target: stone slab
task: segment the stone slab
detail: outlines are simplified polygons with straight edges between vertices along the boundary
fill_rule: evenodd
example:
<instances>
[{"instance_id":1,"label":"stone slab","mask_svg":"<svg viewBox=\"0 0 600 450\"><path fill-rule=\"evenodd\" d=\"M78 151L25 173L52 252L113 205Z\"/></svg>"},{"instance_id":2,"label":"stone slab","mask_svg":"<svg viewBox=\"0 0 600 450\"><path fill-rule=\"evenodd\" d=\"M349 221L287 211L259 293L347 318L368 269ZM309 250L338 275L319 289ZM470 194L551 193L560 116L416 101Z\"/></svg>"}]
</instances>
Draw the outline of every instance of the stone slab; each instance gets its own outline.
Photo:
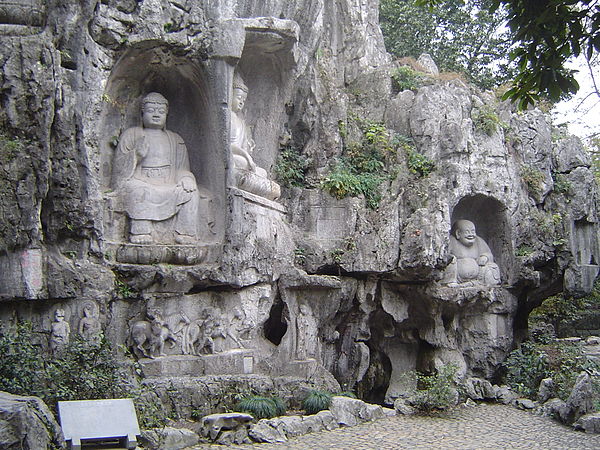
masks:
<instances>
[{"instance_id":1,"label":"stone slab","mask_svg":"<svg viewBox=\"0 0 600 450\"><path fill-rule=\"evenodd\" d=\"M145 377L168 376L199 376L204 374L206 364L202 357L190 355L170 355L168 356L158 357L153 359L145 358L139 360L143 372Z\"/></svg>"},{"instance_id":2,"label":"stone slab","mask_svg":"<svg viewBox=\"0 0 600 450\"><path fill-rule=\"evenodd\" d=\"M135 448L140 431L134 406L132 399L111 399L107 400L92 400L64 401L58 402L58 410L62 429L66 441L71 441L71 448L76 449L81 448L81 440L97 440L120 439L126 440L127 448Z\"/></svg>"},{"instance_id":3,"label":"stone slab","mask_svg":"<svg viewBox=\"0 0 600 450\"><path fill-rule=\"evenodd\" d=\"M214 255L216 250L215 246L209 245L150 245L108 242L106 249L108 253L114 255L117 262L121 263L144 264L158 264L193 265L205 262L211 259Z\"/></svg>"},{"instance_id":4,"label":"stone slab","mask_svg":"<svg viewBox=\"0 0 600 450\"><path fill-rule=\"evenodd\" d=\"M253 371L254 361L254 351L247 349L236 349L209 355L203 355L202 357L205 363L205 374L209 375L232 374L249 374L248 369Z\"/></svg>"}]
</instances>

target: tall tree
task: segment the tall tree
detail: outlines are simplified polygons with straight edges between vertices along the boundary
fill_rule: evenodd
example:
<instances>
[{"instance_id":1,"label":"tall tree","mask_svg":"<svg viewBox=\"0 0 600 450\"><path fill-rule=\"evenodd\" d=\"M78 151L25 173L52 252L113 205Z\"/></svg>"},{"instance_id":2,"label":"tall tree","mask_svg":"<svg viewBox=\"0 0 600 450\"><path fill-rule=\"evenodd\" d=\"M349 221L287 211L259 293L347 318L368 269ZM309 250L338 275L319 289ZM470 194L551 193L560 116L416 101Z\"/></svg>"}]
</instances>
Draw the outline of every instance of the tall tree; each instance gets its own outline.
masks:
<instances>
[{"instance_id":1,"label":"tall tree","mask_svg":"<svg viewBox=\"0 0 600 450\"><path fill-rule=\"evenodd\" d=\"M490 11L503 7L507 10L508 25L514 34L514 40L517 46L511 53L511 58L518 63L519 70L512 89L506 92L505 97L518 102L521 109L533 103L543 95L553 101L557 101L578 91L579 87L573 70L566 67L567 61L574 56L584 55L589 63L600 48L600 0L490 0ZM451 8L455 0L414 0L417 5L428 6L432 9L446 5ZM596 88L596 94L600 95Z\"/></svg>"},{"instance_id":2,"label":"tall tree","mask_svg":"<svg viewBox=\"0 0 600 450\"><path fill-rule=\"evenodd\" d=\"M380 6L380 23L383 32L387 50L394 55L399 57L410 56L417 57L422 53L429 53L441 70L463 72L475 83L483 88L490 88L512 79L517 73L515 63L510 63L506 57L512 44L512 39L506 26L506 13L500 9L492 12L490 2L485 0L446 0L442 5L425 8L417 6L414 0L382 0Z\"/></svg>"}]
</instances>

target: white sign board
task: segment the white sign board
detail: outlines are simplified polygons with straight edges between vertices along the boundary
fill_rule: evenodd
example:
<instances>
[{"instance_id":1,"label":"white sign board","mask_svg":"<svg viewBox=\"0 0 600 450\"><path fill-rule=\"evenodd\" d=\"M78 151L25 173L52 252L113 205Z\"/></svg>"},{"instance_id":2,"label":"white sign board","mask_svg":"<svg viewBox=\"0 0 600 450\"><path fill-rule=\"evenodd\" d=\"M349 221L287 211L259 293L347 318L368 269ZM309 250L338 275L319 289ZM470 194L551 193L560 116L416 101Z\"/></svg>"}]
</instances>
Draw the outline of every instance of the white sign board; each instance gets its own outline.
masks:
<instances>
[{"instance_id":1,"label":"white sign board","mask_svg":"<svg viewBox=\"0 0 600 450\"><path fill-rule=\"evenodd\" d=\"M140 433L137 417L132 399L109 399L107 400L96 400L64 401L58 402L58 410L62 429L66 441L71 440L71 449L81 449L81 440L104 440L117 439L125 441L127 448L136 448L136 438Z\"/></svg>"}]
</instances>

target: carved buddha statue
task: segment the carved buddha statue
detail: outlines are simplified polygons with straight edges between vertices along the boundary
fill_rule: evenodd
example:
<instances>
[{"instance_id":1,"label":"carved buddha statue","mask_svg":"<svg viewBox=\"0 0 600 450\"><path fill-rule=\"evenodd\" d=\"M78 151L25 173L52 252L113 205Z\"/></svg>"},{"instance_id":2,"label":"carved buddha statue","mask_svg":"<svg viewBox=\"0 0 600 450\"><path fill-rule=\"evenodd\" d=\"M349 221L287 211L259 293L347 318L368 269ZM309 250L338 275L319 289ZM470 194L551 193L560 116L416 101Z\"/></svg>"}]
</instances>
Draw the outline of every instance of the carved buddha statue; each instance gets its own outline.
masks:
<instances>
[{"instance_id":1,"label":"carved buddha statue","mask_svg":"<svg viewBox=\"0 0 600 450\"><path fill-rule=\"evenodd\" d=\"M230 147L233 158L235 179L238 188L272 200L279 198L280 194L280 186L275 182L270 180L266 171L262 168L256 165L252 157L255 146L254 142L245 121L242 113L248 92L248 89L240 75L236 73L234 77L233 86L233 92L231 112Z\"/></svg>"},{"instance_id":2,"label":"carved buddha statue","mask_svg":"<svg viewBox=\"0 0 600 450\"><path fill-rule=\"evenodd\" d=\"M166 122L168 111L168 102L161 94L152 92L144 97L141 110L143 126L129 128L121 136L114 156L112 180L112 187L122 196L124 210L130 219L130 242L137 244L151 244L157 241L168 243L189 244L197 242L197 231L199 196L195 177L190 171L188 153L183 139L177 134L166 129ZM153 229L156 223L170 221L171 234L158 233Z\"/></svg>"},{"instance_id":3,"label":"carved buddha statue","mask_svg":"<svg viewBox=\"0 0 600 450\"><path fill-rule=\"evenodd\" d=\"M453 227L453 232L450 237L449 252L452 256L452 261L446 270L444 282L450 285L461 284L471 282L478 282L485 285L491 286L500 284L500 273L498 265L495 264L493 255L488 245L483 239L476 235L475 225L471 221L465 220L458 220Z\"/></svg>"}]
</instances>

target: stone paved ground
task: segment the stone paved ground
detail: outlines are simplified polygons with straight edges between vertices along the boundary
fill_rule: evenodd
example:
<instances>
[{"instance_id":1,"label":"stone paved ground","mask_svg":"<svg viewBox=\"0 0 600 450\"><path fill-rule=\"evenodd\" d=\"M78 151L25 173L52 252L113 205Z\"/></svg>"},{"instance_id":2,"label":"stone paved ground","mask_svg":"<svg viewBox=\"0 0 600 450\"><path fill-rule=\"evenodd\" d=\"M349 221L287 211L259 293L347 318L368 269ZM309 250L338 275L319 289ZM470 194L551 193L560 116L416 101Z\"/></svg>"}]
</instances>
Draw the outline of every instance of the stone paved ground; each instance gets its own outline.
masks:
<instances>
[{"instance_id":1,"label":"stone paved ground","mask_svg":"<svg viewBox=\"0 0 600 450\"><path fill-rule=\"evenodd\" d=\"M503 405L491 405L484 404L472 407L460 407L442 416L434 417L415 416L411 417L395 416L351 428L345 428L332 431L313 433L292 439L282 444L262 444L235 446L230 448L237 449L281 450L286 449L342 449L346 450L387 449L542 449L600 449L600 435L593 435L575 431L550 419L537 416L532 413ZM199 445L192 449L227 448L214 445Z\"/></svg>"}]
</instances>

